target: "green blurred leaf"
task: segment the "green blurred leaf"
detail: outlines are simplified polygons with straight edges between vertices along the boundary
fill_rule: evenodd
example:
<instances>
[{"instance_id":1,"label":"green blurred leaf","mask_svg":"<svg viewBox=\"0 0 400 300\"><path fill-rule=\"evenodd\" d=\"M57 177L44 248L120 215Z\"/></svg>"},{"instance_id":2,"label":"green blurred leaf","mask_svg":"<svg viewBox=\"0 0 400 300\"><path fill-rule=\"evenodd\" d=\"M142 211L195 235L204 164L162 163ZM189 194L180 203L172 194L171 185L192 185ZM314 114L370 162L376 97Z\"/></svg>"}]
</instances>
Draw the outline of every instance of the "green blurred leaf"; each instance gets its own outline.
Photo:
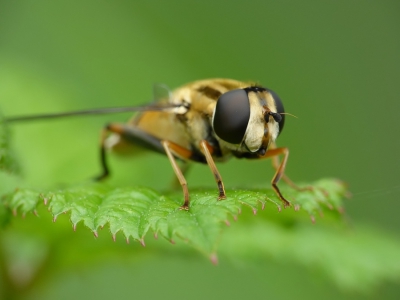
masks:
<instances>
[{"instance_id":1,"label":"green blurred leaf","mask_svg":"<svg viewBox=\"0 0 400 300\"><path fill-rule=\"evenodd\" d=\"M0 111L0 170L4 170L10 173L18 173L19 169L19 167L15 159L14 154L11 150L10 147L9 131L4 118Z\"/></svg>"},{"instance_id":2,"label":"green blurred leaf","mask_svg":"<svg viewBox=\"0 0 400 300\"><path fill-rule=\"evenodd\" d=\"M400 262L398 258L400 251L400 242L394 237L386 233L370 227L360 226L352 228L323 224L311 225L305 222L298 222L293 226L284 226L268 219L254 218L229 231L223 236L220 249L221 255L227 255L232 261L242 260L248 263L261 263L269 259L286 264L299 264L314 270L318 270L333 281L343 290L356 290L362 292L368 292L376 288L383 280L400 281Z\"/></svg>"}]
</instances>

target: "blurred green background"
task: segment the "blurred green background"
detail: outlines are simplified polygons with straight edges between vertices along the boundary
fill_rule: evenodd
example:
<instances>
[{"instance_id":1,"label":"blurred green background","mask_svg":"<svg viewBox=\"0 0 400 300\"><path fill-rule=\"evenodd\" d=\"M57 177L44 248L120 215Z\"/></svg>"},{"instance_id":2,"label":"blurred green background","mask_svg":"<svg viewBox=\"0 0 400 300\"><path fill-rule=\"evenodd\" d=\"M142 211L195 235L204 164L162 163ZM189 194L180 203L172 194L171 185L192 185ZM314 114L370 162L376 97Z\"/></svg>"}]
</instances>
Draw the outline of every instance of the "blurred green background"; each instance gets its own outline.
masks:
<instances>
[{"instance_id":1,"label":"blurred green background","mask_svg":"<svg viewBox=\"0 0 400 300\"><path fill-rule=\"evenodd\" d=\"M286 110L299 118L288 118L284 129L277 145L290 147L290 155L287 173L295 182L315 180L324 177L337 177L348 183L353 196L345 207L352 222L367 223L399 236L400 227L399 140L398 126L400 62L400 1L198 1L93 1L11 1L1 0L0 5L0 110L7 116L113 106L121 106L145 103L152 99L152 84L164 83L173 88L194 80L217 77L257 81L277 92L284 102ZM310 299L347 297L355 300L359 295L343 294L332 285L300 268L271 262L269 269L240 269L227 263L216 268L201 259L186 260L166 255L167 257L132 263L131 271L120 265L100 265L95 268L52 274L48 285L42 284L31 297L53 297L62 291L65 298L85 293L108 296L130 293L138 297L169 298L183 298L188 288L182 286L183 282L189 285L193 299L222 298L286 299L290 297L306 297ZM108 121L126 121L130 114L79 118L12 125L13 144L23 168L25 186L46 187L83 181L99 173L98 154L98 140L100 129ZM151 154L137 158L111 158L112 182L118 184L139 184L165 190L170 184L172 173L169 163L162 155ZM269 162L232 161L219 167L226 186L236 187L262 186L270 181L273 172ZM195 165L188 177L189 186L213 186L214 182L207 167ZM397 299L400 291L397 286L386 284L375 296Z\"/></svg>"}]
</instances>

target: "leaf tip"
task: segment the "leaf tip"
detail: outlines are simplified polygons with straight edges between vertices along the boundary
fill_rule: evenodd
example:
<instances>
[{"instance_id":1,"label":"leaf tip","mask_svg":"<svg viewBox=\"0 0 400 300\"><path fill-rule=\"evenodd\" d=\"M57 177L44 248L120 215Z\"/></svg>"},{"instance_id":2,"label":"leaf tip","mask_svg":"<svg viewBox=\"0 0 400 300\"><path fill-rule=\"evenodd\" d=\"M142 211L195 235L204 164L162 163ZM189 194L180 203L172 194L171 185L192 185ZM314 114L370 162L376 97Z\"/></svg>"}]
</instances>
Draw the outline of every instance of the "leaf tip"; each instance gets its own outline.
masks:
<instances>
[{"instance_id":1,"label":"leaf tip","mask_svg":"<svg viewBox=\"0 0 400 300\"><path fill-rule=\"evenodd\" d=\"M139 241L142 246L145 247L146 246L145 243L144 239L140 239Z\"/></svg>"},{"instance_id":2,"label":"leaf tip","mask_svg":"<svg viewBox=\"0 0 400 300\"><path fill-rule=\"evenodd\" d=\"M218 258L216 253L212 253L210 256L210 260L213 265L218 265Z\"/></svg>"},{"instance_id":3,"label":"leaf tip","mask_svg":"<svg viewBox=\"0 0 400 300\"><path fill-rule=\"evenodd\" d=\"M329 192L326 190L322 188L320 188L320 189L324 196L328 198L329 196Z\"/></svg>"},{"instance_id":4,"label":"leaf tip","mask_svg":"<svg viewBox=\"0 0 400 300\"><path fill-rule=\"evenodd\" d=\"M328 209L333 210L334 208L332 204L328 202L326 202L326 207L327 205Z\"/></svg>"},{"instance_id":5,"label":"leaf tip","mask_svg":"<svg viewBox=\"0 0 400 300\"><path fill-rule=\"evenodd\" d=\"M315 224L316 220L314 215L310 215L311 222L314 224Z\"/></svg>"},{"instance_id":6,"label":"leaf tip","mask_svg":"<svg viewBox=\"0 0 400 300\"><path fill-rule=\"evenodd\" d=\"M112 234L112 238L113 242L116 242L116 234Z\"/></svg>"},{"instance_id":7,"label":"leaf tip","mask_svg":"<svg viewBox=\"0 0 400 300\"><path fill-rule=\"evenodd\" d=\"M98 232L97 231L93 231L94 237L97 238L98 238Z\"/></svg>"}]
</instances>

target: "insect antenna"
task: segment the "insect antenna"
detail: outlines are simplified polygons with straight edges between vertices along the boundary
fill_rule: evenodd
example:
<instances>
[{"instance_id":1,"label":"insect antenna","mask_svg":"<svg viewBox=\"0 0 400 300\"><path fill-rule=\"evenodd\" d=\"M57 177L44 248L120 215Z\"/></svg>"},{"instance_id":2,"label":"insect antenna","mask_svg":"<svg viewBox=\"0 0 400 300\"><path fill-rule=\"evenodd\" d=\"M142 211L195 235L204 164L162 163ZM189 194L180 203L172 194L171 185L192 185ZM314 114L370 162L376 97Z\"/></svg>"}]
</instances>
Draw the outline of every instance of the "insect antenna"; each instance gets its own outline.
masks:
<instances>
[{"instance_id":1,"label":"insect antenna","mask_svg":"<svg viewBox=\"0 0 400 300\"><path fill-rule=\"evenodd\" d=\"M293 117L298 118L298 117L290 113L279 113L282 115L288 115Z\"/></svg>"}]
</instances>

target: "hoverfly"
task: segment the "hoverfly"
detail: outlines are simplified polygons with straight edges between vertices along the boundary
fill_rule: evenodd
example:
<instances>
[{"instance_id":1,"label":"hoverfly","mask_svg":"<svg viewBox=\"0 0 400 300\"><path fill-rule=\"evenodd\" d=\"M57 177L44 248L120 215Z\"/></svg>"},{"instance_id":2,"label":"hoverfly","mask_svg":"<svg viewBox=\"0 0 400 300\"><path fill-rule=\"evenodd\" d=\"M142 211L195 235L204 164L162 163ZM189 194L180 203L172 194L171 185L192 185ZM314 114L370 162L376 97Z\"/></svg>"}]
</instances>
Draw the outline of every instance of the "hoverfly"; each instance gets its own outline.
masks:
<instances>
[{"instance_id":1,"label":"hoverfly","mask_svg":"<svg viewBox=\"0 0 400 300\"><path fill-rule=\"evenodd\" d=\"M89 114L110 113L130 111L140 111L127 124L113 123L107 124L102 131L101 138L100 157L102 172L96 179L100 180L106 178L110 173L107 161L107 152L109 148L118 149L118 145L125 143L131 143L167 155L177 178L182 188L184 200L181 209L188 210L190 205L190 198L186 179L176 160L191 161L207 164L211 170L219 191L218 200L226 199L226 195L223 182L215 162L224 161L233 156L238 158L257 159L272 158L276 172L271 181L272 187L286 208L292 204L284 198L277 185L281 177L290 184L294 185L284 174L289 152L285 147L278 148L275 143L278 136L282 131L285 121L285 114L282 102L278 95L271 90L250 82L245 82L229 79L209 79L192 82L181 87L172 92L168 99L142 106L99 109L31 116L16 117L8 118L8 122ZM277 160L279 155L283 156L282 161Z\"/></svg>"}]
</instances>

